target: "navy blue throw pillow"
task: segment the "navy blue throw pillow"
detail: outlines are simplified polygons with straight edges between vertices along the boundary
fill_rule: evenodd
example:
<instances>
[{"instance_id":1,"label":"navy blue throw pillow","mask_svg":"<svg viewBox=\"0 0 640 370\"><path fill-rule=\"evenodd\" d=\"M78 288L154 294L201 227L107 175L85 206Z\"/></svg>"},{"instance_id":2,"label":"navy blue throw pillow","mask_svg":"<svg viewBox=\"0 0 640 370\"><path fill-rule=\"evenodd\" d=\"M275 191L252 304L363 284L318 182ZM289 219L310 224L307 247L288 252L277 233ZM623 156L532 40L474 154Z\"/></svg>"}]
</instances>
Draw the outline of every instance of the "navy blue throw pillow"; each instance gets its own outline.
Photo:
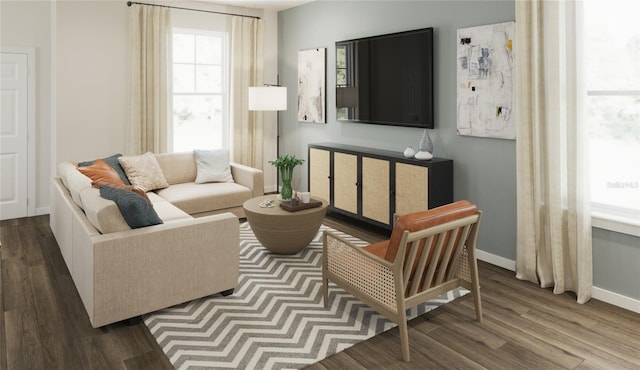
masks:
<instances>
[{"instance_id":1,"label":"navy blue throw pillow","mask_svg":"<svg viewBox=\"0 0 640 370\"><path fill-rule=\"evenodd\" d=\"M149 202L142 196L130 190L126 189L115 188L101 183L100 188L100 197L114 201L117 205L123 217L127 223L132 229L159 224L163 223Z\"/></svg>"},{"instance_id":2,"label":"navy blue throw pillow","mask_svg":"<svg viewBox=\"0 0 640 370\"><path fill-rule=\"evenodd\" d=\"M117 159L123 155L119 153L102 159L105 162L111 166L118 174L120 178L121 178L125 185L131 185L131 184L124 170ZM94 164L95 160L89 161L81 162L76 165L79 167L85 167L90 166Z\"/></svg>"}]
</instances>

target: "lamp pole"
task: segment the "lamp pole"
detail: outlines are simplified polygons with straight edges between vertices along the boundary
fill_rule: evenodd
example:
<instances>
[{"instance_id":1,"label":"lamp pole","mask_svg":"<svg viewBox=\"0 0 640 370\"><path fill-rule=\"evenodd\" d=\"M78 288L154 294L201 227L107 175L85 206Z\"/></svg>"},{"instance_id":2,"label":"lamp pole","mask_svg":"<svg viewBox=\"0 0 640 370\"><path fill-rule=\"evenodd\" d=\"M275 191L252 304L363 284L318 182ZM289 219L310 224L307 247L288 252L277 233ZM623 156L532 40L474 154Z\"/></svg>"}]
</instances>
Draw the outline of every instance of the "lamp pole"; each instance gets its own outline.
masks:
<instances>
[{"instance_id":1,"label":"lamp pole","mask_svg":"<svg viewBox=\"0 0 640 370\"><path fill-rule=\"evenodd\" d=\"M279 111L276 111L276 159L279 155L279 143L280 139L279 118ZM276 168L276 193L279 194L279 184L280 172L278 168Z\"/></svg>"},{"instance_id":2,"label":"lamp pole","mask_svg":"<svg viewBox=\"0 0 640 370\"><path fill-rule=\"evenodd\" d=\"M265 84L263 87L249 87L248 105L249 111L276 111L276 156L279 156L280 138L279 111L285 111L287 108L287 88L282 86ZM276 167L276 193L279 193L280 172Z\"/></svg>"}]
</instances>

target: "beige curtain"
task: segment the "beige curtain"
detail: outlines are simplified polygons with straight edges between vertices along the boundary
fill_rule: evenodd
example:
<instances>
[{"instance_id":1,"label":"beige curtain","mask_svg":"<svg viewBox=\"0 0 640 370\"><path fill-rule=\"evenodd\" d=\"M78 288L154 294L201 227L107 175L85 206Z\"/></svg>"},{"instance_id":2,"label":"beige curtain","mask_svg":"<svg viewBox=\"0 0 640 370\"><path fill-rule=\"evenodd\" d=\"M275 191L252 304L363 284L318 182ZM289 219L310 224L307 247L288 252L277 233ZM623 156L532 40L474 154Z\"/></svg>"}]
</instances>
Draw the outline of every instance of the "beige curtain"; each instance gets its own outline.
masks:
<instances>
[{"instance_id":1,"label":"beige curtain","mask_svg":"<svg viewBox=\"0 0 640 370\"><path fill-rule=\"evenodd\" d=\"M575 292L579 303L587 302L591 298L592 278L592 258L589 187L586 160L586 129L582 111L584 92L582 84L581 11L579 1L528 0L516 2L516 35L517 85L516 89L517 113L517 214L518 218L516 274L517 278L538 283L543 287L553 287L556 294L571 291Z\"/></svg>"},{"instance_id":2,"label":"beige curtain","mask_svg":"<svg viewBox=\"0 0 640 370\"><path fill-rule=\"evenodd\" d=\"M248 111L248 87L253 86L263 86L263 24L262 20L244 17L234 16L232 22L231 96L232 128L232 161L251 166L262 170L263 164L263 141L264 141L262 112Z\"/></svg>"},{"instance_id":3,"label":"beige curtain","mask_svg":"<svg viewBox=\"0 0 640 370\"><path fill-rule=\"evenodd\" d=\"M169 8L157 6L148 6L136 4L132 4L129 10L130 48L130 96L128 150L129 154L139 154L149 151L158 153L167 151L167 130L169 122L170 98L170 86L169 82L171 57L171 13Z\"/></svg>"}]
</instances>

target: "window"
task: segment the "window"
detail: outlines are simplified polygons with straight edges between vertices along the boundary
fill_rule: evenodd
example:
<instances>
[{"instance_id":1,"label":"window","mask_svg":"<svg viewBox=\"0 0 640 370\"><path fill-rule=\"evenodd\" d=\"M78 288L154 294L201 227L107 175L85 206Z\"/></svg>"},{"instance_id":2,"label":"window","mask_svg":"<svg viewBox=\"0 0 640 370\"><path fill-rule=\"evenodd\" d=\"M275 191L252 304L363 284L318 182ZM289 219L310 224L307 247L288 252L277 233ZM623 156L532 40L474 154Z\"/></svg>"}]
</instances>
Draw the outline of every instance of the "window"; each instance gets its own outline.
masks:
<instances>
[{"instance_id":1,"label":"window","mask_svg":"<svg viewBox=\"0 0 640 370\"><path fill-rule=\"evenodd\" d=\"M337 45L336 48L336 105L338 106L336 114L337 114L337 120L346 120L349 116L353 116L354 107L345 106L347 98L343 95L345 90L340 90L349 87L356 86L355 80L352 71L354 71L353 64L353 44L348 45Z\"/></svg>"},{"instance_id":2,"label":"window","mask_svg":"<svg viewBox=\"0 0 640 370\"><path fill-rule=\"evenodd\" d=\"M603 219L629 225L640 226L640 24L637 19L640 9L640 2L624 0L588 0L584 2L585 58L585 83L587 91L586 105L589 134L592 210L594 218L594 225L598 227L596 219Z\"/></svg>"},{"instance_id":3,"label":"window","mask_svg":"<svg viewBox=\"0 0 640 370\"><path fill-rule=\"evenodd\" d=\"M219 149L228 147L228 80L227 76L228 66L227 37L225 33L209 31L174 29L173 38L173 123L170 133L170 151L177 152L198 149Z\"/></svg>"}]
</instances>

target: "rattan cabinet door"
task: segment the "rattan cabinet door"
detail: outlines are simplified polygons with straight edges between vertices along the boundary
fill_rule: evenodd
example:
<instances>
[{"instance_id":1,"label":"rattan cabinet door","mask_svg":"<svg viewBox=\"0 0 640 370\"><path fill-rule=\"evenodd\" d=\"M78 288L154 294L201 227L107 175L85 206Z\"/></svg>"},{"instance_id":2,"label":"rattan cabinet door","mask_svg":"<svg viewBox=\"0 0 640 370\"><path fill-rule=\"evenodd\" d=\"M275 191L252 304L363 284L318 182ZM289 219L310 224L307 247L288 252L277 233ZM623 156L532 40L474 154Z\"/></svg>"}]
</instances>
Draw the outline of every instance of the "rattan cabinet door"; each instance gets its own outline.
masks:
<instances>
[{"instance_id":1,"label":"rattan cabinet door","mask_svg":"<svg viewBox=\"0 0 640 370\"><path fill-rule=\"evenodd\" d=\"M390 186L390 161L378 159L362 156L362 216L366 217L384 224L390 224L389 202Z\"/></svg>"},{"instance_id":2,"label":"rattan cabinet door","mask_svg":"<svg viewBox=\"0 0 640 370\"><path fill-rule=\"evenodd\" d=\"M429 209L428 189L429 185L429 168L425 167L402 163L396 163L395 190L395 213L400 215Z\"/></svg>"},{"instance_id":3,"label":"rattan cabinet door","mask_svg":"<svg viewBox=\"0 0 640 370\"><path fill-rule=\"evenodd\" d=\"M312 197L318 197L330 202L330 152L327 150L312 148L309 151L309 190Z\"/></svg>"},{"instance_id":4,"label":"rattan cabinet door","mask_svg":"<svg viewBox=\"0 0 640 370\"><path fill-rule=\"evenodd\" d=\"M357 203L358 199L357 155L342 153L338 152L334 152L334 172L333 176L334 184L334 207L354 214L358 213Z\"/></svg>"}]
</instances>

